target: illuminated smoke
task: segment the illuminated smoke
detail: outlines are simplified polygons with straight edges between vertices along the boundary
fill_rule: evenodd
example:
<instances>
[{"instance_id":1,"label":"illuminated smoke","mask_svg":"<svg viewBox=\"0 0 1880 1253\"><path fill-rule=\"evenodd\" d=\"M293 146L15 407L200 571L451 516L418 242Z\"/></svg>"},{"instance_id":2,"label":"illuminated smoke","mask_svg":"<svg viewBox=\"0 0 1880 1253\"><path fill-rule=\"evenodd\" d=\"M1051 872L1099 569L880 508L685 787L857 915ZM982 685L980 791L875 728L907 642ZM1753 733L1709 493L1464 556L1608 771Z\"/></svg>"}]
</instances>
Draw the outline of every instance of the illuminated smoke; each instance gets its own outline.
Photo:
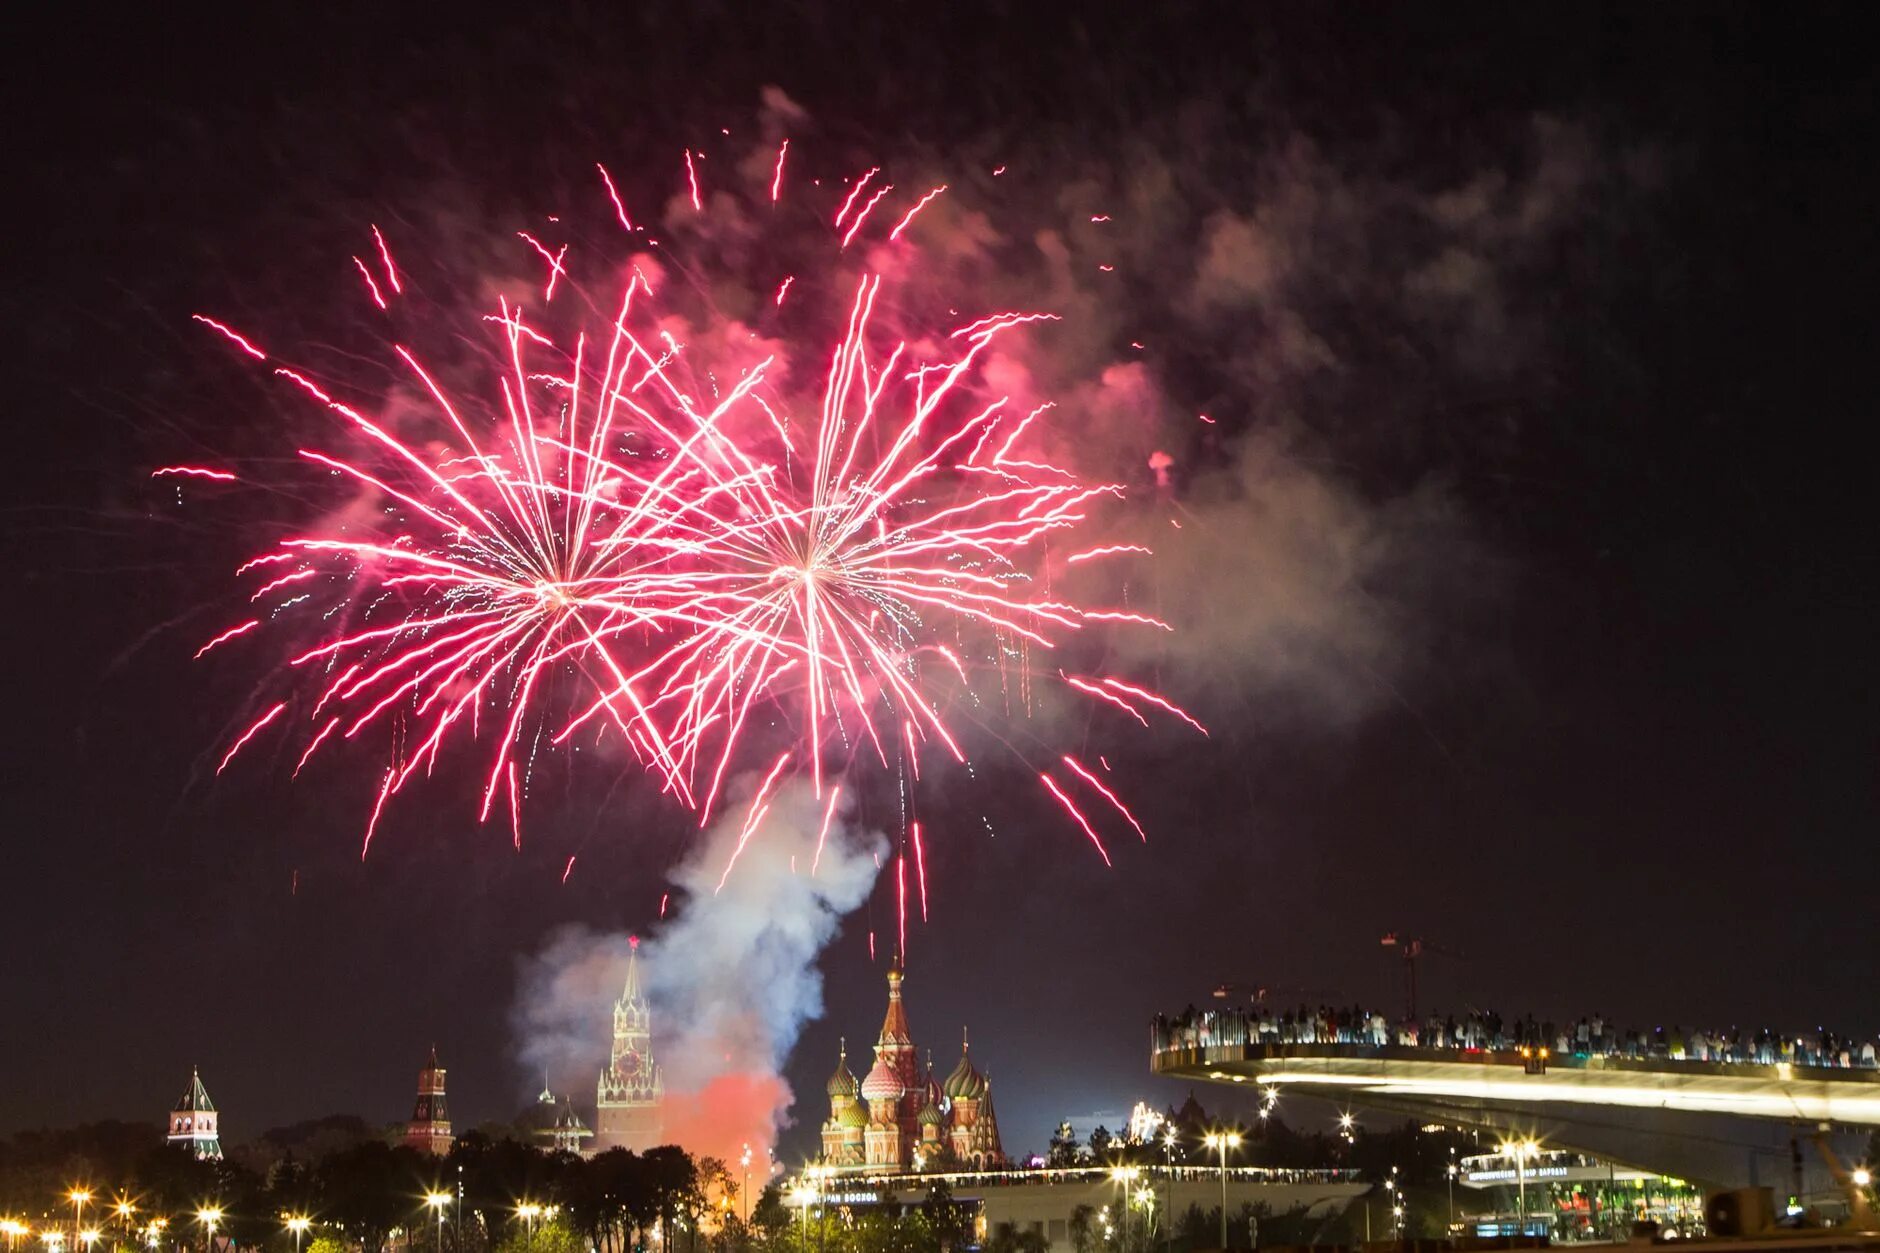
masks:
<instances>
[{"instance_id":1,"label":"illuminated smoke","mask_svg":"<svg viewBox=\"0 0 1880 1253\"><path fill-rule=\"evenodd\" d=\"M657 934L641 947L641 959L654 1009L654 1050L666 1082L665 1138L693 1151L734 1161L744 1144L773 1147L794 1096L781 1072L804 1024L822 1012L822 979L816 961L845 914L859 906L872 888L886 838L851 826L839 812L818 849L828 795L818 801L807 782L797 780L775 790L767 816L719 891L717 884L744 831L743 814L734 812L711 826L672 878L683 895ZM530 1077L543 1073L586 1105L607 1052L613 1003L624 982L629 937L572 928L558 932L540 954L524 963L516 1013L520 1059Z\"/></svg>"}]
</instances>

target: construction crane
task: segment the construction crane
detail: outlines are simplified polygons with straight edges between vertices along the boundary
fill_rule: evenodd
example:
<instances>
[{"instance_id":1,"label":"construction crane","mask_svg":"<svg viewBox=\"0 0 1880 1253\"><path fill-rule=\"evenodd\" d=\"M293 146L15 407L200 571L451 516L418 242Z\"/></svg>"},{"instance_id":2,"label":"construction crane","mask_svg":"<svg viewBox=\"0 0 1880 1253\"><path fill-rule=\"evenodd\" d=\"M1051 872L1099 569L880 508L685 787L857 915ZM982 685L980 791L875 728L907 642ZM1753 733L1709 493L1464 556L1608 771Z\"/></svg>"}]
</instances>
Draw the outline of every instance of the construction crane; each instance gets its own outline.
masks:
<instances>
[{"instance_id":1,"label":"construction crane","mask_svg":"<svg viewBox=\"0 0 1880 1253\"><path fill-rule=\"evenodd\" d=\"M1381 937L1380 943L1383 947L1396 948L1403 957L1406 983L1406 1022L1415 1022L1417 1018L1418 983L1417 960L1426 952L1462 959L1464 954L1421 938L1390 932Z\"/></svg>"}]
</instances>

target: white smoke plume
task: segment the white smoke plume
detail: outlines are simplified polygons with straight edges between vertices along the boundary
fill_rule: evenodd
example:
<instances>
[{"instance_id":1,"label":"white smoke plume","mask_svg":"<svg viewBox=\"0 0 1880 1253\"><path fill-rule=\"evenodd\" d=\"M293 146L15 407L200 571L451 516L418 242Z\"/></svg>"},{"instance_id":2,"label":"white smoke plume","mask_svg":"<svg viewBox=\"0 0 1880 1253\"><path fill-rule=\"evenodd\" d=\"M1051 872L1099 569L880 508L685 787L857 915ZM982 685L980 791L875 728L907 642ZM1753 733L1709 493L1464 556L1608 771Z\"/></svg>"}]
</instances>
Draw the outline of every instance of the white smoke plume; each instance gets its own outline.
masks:
<instances>
[{"instance_id":1,"label":"white smoke plume","mask_svg":"<svg viewBox=\"0 0 1880 1253\"><path fill-rule=\"evenodd\" d=\"M807 782L784 784L719 889L726 864L737 850L745 809L733 803L673 873L676 905L640 951L654 1014L654 1052L666 1076L665 1139L698 1153L734 1160L746 1143L755 1151L774 1145L794 1096L781 1072L805 1022L822 1013L822 983L816 960L845 915L863 902L874 883L883 836L851 825L838 813L818 856L818 837L827 800L817 800ZM624 982L630 937L572 926L561 930L522 967L514 1022L521 1064L584 1104L607 1057L613 1004Z\"/></svg>"}]
</instances>

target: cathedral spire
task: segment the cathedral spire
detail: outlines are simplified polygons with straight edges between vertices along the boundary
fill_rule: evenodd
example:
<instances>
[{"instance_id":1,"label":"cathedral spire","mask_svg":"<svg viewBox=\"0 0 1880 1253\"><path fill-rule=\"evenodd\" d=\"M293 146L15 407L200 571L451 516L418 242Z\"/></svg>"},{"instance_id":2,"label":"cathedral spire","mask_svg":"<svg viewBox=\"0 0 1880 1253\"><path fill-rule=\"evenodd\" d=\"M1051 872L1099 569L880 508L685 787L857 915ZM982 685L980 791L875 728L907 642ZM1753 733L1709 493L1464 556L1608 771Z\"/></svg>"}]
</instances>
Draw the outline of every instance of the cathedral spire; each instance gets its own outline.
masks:
<instances>
[{"instance_id":1,"label":"cathedral spire","mask_svg":"<svg viewBox=\"0 0 1880 1253\"><path fill-rule=\"evenodd\" d=\"M892 1046L911 1049L912 1043L901 990L905 976L900 954L897 949L886 975L889 991L889 1002L878 1042L877 1048Z\"/></svg>"},{"instance_id":2,"label":"cathedral spire","mask_svg":"<svg viewBox=\"0 0 1880 1253\"><path fill-rule=\"evenodd\" d=\"M629 936L630 952L624 988L620 1000L621 1004L626 1005L645 1000L641 984L641 978L637 960L637 951L640 943L639 936Z\"/></svg>"}]
</instances>

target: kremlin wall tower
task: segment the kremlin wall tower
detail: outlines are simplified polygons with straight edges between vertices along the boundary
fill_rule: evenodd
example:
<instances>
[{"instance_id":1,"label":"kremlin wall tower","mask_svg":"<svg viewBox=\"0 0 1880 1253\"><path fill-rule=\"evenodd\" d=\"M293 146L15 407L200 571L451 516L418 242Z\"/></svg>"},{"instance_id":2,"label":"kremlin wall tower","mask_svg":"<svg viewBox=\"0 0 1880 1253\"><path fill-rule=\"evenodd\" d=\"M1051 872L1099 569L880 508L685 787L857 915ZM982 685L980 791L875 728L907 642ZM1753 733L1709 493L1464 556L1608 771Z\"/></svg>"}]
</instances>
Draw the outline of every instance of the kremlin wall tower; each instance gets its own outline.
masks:
<instances>
[{"instance_id":1,"label":"kremlin wall tower","mask_svg":"<svg viewBox=\"0 0 1880 1253\"><path fill-rule=\"evenodd\" d=\"M942 1085L935 1082L930 1056L923 1076L908 1024L902 992L905 975L898 953L887 972L888 1008L875 1049L875 1063L859 1085L848 1066L845 1041L836 1070L827 1085L831 1111L821 1130L824 1165L843 1171L895 1173L950 1164L975 1171L1008 1166L1000 1141L989 1080L974 1068L964 1038L961 1058Z\"/></svg>"}]
</instances>

